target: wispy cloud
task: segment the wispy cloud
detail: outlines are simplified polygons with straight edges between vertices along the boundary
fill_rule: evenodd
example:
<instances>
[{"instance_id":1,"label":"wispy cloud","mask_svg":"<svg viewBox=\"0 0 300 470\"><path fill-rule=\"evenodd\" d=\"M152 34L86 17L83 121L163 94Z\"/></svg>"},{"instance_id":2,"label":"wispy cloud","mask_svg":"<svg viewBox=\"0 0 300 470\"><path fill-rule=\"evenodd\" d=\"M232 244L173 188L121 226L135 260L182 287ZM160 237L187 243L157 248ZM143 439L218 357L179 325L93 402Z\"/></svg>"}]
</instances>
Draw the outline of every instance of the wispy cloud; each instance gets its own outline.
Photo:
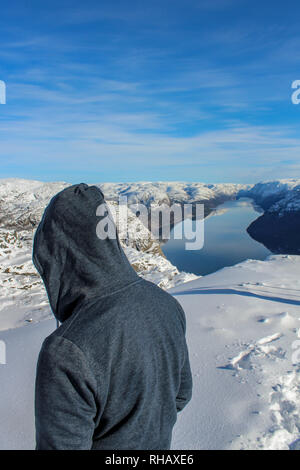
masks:
<instances>
[{"instance_id":1,"label":"wispy cloud","mask_svg":"<svg viewBox=\"0 0 300 470\"><path fill-rule=\"evenodd\" d=\"M84 5L76 0L69 7L68 2L54 0L52 4L44 3L33 12L22 4L14 16L12 6L7 5L2 21L0 78L7 82L7 105L0 108L0 154L2 170L5 174L16 173L51 178L73 180L81 171L92 180L101 166L101 179L132 179L162 178L251 181L271 175L300 176L298 127L300 110L290 102L290 81L297 79L299 39L295 22L286 9L280 9L284 22L274 15L277 5L265 16L266 5L246 0L175 1L131 2L86 1Z\"/></svg>"}]
</instances>

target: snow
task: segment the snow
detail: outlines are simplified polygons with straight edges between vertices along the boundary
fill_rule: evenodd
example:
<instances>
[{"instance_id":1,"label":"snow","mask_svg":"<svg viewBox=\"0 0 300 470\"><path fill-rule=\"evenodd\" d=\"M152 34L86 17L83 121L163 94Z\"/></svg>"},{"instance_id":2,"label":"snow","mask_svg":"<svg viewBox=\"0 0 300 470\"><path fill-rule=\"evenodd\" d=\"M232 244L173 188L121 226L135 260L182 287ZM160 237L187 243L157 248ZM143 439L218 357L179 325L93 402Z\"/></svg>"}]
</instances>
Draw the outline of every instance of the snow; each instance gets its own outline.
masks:
<instances>
[{"instance_id":1,"label":"snow","mask_svg":"<svg viewBox=\"0 0 300 470\"><path fill-rule=\"evenodd\" d=\"M170 204L177 202L186 203L208 200L223 196L231 197L236 195L238 191L250 189L251 185L245 185L229 183L221 184L192 183L176 182L148 182L126 183L100 183L99 186L103 191L107 199L116 201L119 195L127 196L129 204L142 203L147 205L152 204L161 204L165 203Z\"/></svg>"},{"instance_id":2,"label":"snow","mask_svg":"<svg viewBox=\"0 0 300 470\"><path fill-rule=\"evenodd\" d=\"M281 179L279 180L261 182L254 185L244 185L231 183L219 184L176 182L155 182L95 183L104 193L107 200L117 202L120 196L127 196L129 204L143 203L147 205L182 203L204 202L224 198L231 198L237 195L252 197L259 204L271 198L276 200L273 212L278 210L276 203L281 202L280 211L289 204L296 204L296 211L300 206L300 179ZM70 184L65 182L45 182L15 178L0 179L0 206L1 212L0 219L8 227L7 223L12 219L13 226L30 227L39 220L46 204L52 196Z\"/></svg>"},{"instance_id":3,"label":"snow","mask_svg":"<svg viewBox=\"0 0 300 470\"><path fill-rule=\"evenodd\" d=\"M287 212L296 211L300 211L300 179L282 179L282 180L263 182L259 183L248 189L241 189L239 193L240 196L247 196L254 199L256 203L263 206L265 205L267 210L272 213L276 213L280 216Z\"/></svg>"},{"instance_id":4,"label":"snow","mask_svg":"<svg viewBox=\"0 0 300 470\"><path fill-rule=\"evenodd\" d=\"M193 397L189 405L179 415L174 429L172 449L283 449L296 448L300 427L300 354L298 354L300 333L300 256L271 256L265 261L249 260L173 288L169 291L179 300L185 309L187 321L187 338L194 383ZM35 368L38 352L43 339L55 328L54 319L28 324L19 328L0 332L0 340L5 341L7 349L7 365L0 365L1 387L0 414L0 449L34 449L34 429L33 406Z\"/></svg>"},{"instance_id":5,"label":"snow","mask_svg":"<svg viewBox=\"0 0 300 470\"><path fill-rule=\"evenodd\" d=\"M30 319L35 322L51 317L47 296L41 280L34 267L31 260L32 242L32 232L28 231L18 232L12 230L0 229L0 330L4 330L21 326Z\"/></svg>"},{"instance_id":6,"label":"snow","mask_svg":"<svg viewBox=\"0 0 300 470\"><path fill-rule=\"evenodd\" d=\"M275 213L273 212L280 214L278 215L282 215L287 212L300 211L300 182L299 185L293 188L293 190L288 192L284 197L270 207L269 211Z\"/></svg>"},{"instance_id":7,"label":"snow","mask_svg":"<svg viewBox=\"0 0 300 470\"><path fill-rule=\"evenodd\" d=\"M12 230L0 229L0 331L21 326L30 320L35 323L51 317L48 301L43 284L31 261L33 231L25 231L17 232ZM197 278L195 274L181 272L164 257L157 242L152 240L147 235L147 230L144 226L140 231L136 231L141 224L135 216L128 225L128 234L120 233L124 237L121 241L128 259L140 275L165 289Z\"/></svg>"},{"instance_id":8,"label":"snow","mask_svg":"<svg viewBox=\"0 0 300 470\"><path fill-rule=\"evenodd\" d=\"M0 365L1 396L0 405L0 414L1 418L0 429L0 450L21 450L34 449L35 444L34 439L34 391L36 364L38 355L43 339L51 333L55 328L55 320L49 320L35 324L29 324L23 327L9 330L0 333L0 339L6 343L6 365Z\"/></svg>"},{"instance_id":9,"label":"snow","mask_svg":"<svg viewBox=\"0 0 300 470\"><path fill-rule=\"evenodd\" d=\"M267 197L285 193L292 190L296 187L300 185L300 179L279 179L281 180L267 181L261 182L256 184L252 187L248 191L254 195L259 196L263 198L267 198Z\"/></svg>"},{"instance_id":10,"label":"snow","mask_svg":"<svg viewBox=\"0 0 300 470\"><path fill-rule=\"evenodd\" d=\"M179 417L173 436L173 449L288 449L300 436L300 354L295 354L300 347L297 342L300 335L300 256L271 256L265 261L250 260L170 290L185 308L187 319L187 333L194 383L193 401Z\"/></svg>"}]
</instances>

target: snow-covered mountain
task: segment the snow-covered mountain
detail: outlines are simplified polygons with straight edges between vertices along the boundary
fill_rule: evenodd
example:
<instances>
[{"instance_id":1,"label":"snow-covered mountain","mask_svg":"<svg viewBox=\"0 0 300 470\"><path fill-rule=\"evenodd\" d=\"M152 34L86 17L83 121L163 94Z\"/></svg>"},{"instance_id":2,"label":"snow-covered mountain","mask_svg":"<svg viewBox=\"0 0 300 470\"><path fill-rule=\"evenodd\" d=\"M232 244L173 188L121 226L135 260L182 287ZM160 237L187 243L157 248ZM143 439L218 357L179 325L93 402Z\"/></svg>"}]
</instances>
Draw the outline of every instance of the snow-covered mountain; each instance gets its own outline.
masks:
<instances>
[{"instance_id":1,"label":"snow-covered mountain","mask_svg":"<svg viewBox=\"0 0 300 470\"><path fill-rule=\"evenodd\" d=\"M234 198L239 191L249 189L250 185L228 184L215 184L172 182L140 182L138 183L95 183L104 193L106 200L118 202L120 196L126 196L129 204L143 203L147 206L164 204L171 205L175 203L181 204L201 202L205 203L206 211L229 199ZM0 179L0 225L7 228L26 229L36 226L46 205L52 196L70 184L63 182L44 182L14 178Z\"/></svg>"},{"instance_id":2,"label":"snow-covered mountain","mask_svg":"<svg viewBox=\"0 0 300 470\"><path fill-rule=\"evenodd\" d=\"M255 203L264 209L264 214L253 222L248 228L248 233L256 240L262 243L270 250L275 253L292 254L300 254L300 179L292 179L290 180L281 180L262 183L258 183L248 190L241 190L238 195L250 197L255 201Z\"/></svg>"},{"instance_id":3,"label":"snow-covered mountain","mask_svg":"<svg viewBox=\"0 0 300 470\"><path fill-rule=\"evenodd\" d=\"M157 204L168 203L166 204L181 203L207 202L209 204L213 201L229 199L236 196L238 191L250 189L251 185L229 184L231 183L221 184L191 183L180 182L140 182L136 183L105 183L99 184L107 199L116 201L119 195L127 196L129 204L140 203L147 205L152 203Z\"/></svg>"},{"instance_id":4,"label":"snow-covered mountain","mask_svg":"<svg viewBox=\"0 0 300 470\"><path fill-rule=\"evenodd\" d=\"M0 227L9 229L24 230L31 229L37 226L41 217L45 207L53 195L70 185L63 182L44 183L39 181L28 180L15 178L10 179L0 179Z\"/></svg>"},{"instance_id":5,"label":"snow-covered mountain","mask_svg":"<svg viewBox=\"0 0 300 470\"><path fill-rule=\"evenodd\" d=\"M246 196L251 198L266 211L280 213L287 212L291 210L300 210L300 179L283 179L281 180L258 183L249 188L240 190L238 196L242 197Z\"/></svg>"}]
</instances>

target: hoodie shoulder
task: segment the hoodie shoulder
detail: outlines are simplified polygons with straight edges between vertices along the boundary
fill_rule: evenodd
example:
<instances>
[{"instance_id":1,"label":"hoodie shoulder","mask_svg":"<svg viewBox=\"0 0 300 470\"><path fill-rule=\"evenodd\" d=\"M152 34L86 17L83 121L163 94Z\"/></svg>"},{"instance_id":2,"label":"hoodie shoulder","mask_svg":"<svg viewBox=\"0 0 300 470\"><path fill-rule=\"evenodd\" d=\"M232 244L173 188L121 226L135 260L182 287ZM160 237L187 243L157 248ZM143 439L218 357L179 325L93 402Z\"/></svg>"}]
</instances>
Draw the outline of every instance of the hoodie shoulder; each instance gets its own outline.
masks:
<instances>
[{"instance_id":1,"label":"hoodie shoulder","mask_svg":"<svg viewBox=\"0 0 300 470\"><path fill-rule=\"evenodd\" d=\"M158 286L152 282L145 279L143 279L139 286L145 293L148 291L150 297L155 304L164 308L172 314L176 315L180 321L181 325L185 333L186 327L186 320L185 313L181 305L177 299L172 295ZM147 294L144 299L148 299Z\"/></svg>"}]
</instances>

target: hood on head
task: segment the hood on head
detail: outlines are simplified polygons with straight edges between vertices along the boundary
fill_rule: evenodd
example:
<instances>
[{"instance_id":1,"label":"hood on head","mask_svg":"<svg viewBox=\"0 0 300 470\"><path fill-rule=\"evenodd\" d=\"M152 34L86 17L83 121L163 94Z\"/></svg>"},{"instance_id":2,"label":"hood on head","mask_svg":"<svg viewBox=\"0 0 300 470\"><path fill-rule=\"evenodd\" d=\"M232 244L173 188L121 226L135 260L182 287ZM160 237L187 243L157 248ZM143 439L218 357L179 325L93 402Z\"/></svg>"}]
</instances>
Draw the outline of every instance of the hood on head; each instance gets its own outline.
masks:
<instances>
[{"instance_id":1,"label":"hood on head","mask_svg":"<svg viewBox=\"0 0 300 470\"><path fill-rule=\"evenodd\" d=\"M61 322L65 321L72 313L75 307L88 298L108 294L137 280L139 277L131 266L120 244L116 227L110 216L110 227L114 226L114 236L104 237L99 238L96 232L97 225L107 217L107 213L100 216L96 215L97 208L102 204L106 204L103 193L98 187L81 183L68 187L53 197L45 210L34 237L32 258L35 266L42 278L47 292L51 308L56 318Z\"/></svg>"}]
</instances>

